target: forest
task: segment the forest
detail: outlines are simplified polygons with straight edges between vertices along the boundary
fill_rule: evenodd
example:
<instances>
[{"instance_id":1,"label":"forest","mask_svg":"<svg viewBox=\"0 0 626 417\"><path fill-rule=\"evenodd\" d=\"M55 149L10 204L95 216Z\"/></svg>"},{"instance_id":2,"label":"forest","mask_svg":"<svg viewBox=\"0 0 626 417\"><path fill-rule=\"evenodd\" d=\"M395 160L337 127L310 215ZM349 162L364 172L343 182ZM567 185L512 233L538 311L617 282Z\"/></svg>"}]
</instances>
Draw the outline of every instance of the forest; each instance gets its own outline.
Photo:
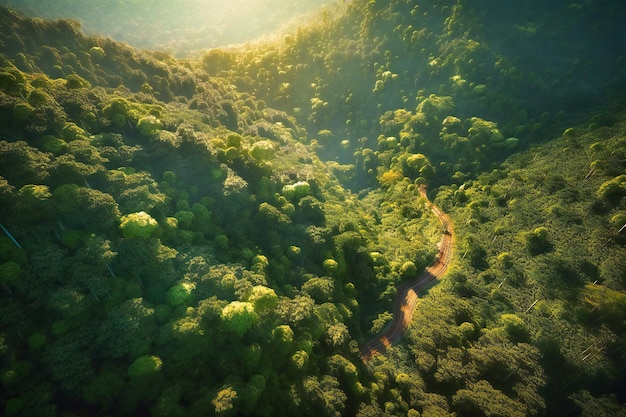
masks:
<instances>
[{"instance_id":1,"label":"forest","mask_svg":"<svg viewBox=\"0 0 626 417\"><path fill-rule=\"evenodd\" d=\"M208 39L188 47L195 24L171 33L170 44L133 45L147 30L143 20L128 28L128 44L101 34L86 34L76 17L86 10L78 2L59 2L57 8L72 19L45 20L0 5L0 415L37 417L126 416L388 416L433 417L552 416L575 417L626 416L626 33L622 29L626 3L579 0L496 2L476 0L354 0L327 6L278 37L216 48ZM411 322L399 342L366 358L362 347L393 325L399 292L439 259L441 237L454 233L453 254L443 277L421 290ZM273 14L278 20L328 2L298 2ZM447 214L454 229L443 227L432 206ZM115 1L123 6L151 9L144 1ZM128 9L110 7L111 17Z\"/></svg>"}]
</instances>

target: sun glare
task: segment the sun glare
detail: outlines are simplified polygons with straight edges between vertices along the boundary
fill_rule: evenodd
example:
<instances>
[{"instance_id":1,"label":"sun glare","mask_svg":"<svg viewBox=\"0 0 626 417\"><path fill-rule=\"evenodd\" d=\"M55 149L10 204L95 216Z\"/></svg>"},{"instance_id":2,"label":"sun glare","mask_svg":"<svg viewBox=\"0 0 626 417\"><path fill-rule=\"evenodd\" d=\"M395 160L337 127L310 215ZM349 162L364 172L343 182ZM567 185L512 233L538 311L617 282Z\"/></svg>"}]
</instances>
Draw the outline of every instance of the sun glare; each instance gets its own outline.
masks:
<instances>
[{"instance_id":1,"label":"sun glare","mask_svg":"<svg viewBox=\"0 0 626 417\"><path fill-rule=\"evenodd\" d=\"M185 56L200 51L217 47L243 43L267 36L278 31L295 20L319 10L324 5L335 2L332 0L287 1L283 0L232 0L227 2L220 0L187 0L179 2L157 1L111 1L104 4L99 0L86 0L79 3L69 0L58 0L54 2L43 2L36 0L24 0L16 4L9 0L0 0L0 4L6 4L32 16L51 19L68 17L80 21L82 25L82 30L89 34L108 36L136 47L171 52L178 56Z\"/></svg>"}]
</instances>

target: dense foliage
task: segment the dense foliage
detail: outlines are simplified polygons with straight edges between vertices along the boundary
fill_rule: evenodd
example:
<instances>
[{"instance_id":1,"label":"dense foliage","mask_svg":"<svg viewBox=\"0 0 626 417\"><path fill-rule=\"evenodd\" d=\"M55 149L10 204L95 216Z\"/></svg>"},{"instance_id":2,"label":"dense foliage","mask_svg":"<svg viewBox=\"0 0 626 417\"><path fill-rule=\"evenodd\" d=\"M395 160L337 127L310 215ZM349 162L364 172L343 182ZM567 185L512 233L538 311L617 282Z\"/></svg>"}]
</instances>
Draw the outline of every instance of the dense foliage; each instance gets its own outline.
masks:
<instances>
[{"instance_id":1,"label":"dense foliage","mask_svg":"<svg viewBox=\"0 0 626 417\"><path fill-rule=\"evenodd\" d=\"M354 1L277 42L210 52L199 60L180 60L161 52L140 51L105 38L84 36L75 21L30 19L0 7L0 403L6 416L150 415L154 416L255 415L461 416L624 415L626 284L626 116L623 112L625 35L613 29L624 11L620 4L524 1L519 10L473 1ZM362 362L359 347L391 322L397 286L414 277L435 258L441 227L418 193L423 183L430 184L430 196L454 220L457 239L452 267L443 281L423 294L405 340L384 354Z\"/></svg>"},{"instance_id":2,"label":"dense foliage","mask_svg":"<svg viewBox=\"0 0 626 417\"><path fill-rule=\"evenodd\" d=\"M318 26L301 28L278 45L267 44L251 47L248 52L213 50L203 58L203 66L210 74L221 75L235 81L239 88L253 93L271 105L294 114L308 130L322 157L356 165L351 173L359 188L373 183L377 166L394 168L393 159L398 147L408 152L426 154L433 167L424 173L447 179L454 175L465 175L489 168L491 164L534 141L542 140L555 134L561 126L580 122L591 111L600 111L620 96L626 78L622 61L626 41L618 17L624 9L622 4L571 4L565 1L552 2L544 7L532 0L517 3L469 1L397 1L358 1L350 4L346 12L335 18L325 12ZM601 124L611 117L601 113L595 116Z\"/></svg>"}]
</instances>

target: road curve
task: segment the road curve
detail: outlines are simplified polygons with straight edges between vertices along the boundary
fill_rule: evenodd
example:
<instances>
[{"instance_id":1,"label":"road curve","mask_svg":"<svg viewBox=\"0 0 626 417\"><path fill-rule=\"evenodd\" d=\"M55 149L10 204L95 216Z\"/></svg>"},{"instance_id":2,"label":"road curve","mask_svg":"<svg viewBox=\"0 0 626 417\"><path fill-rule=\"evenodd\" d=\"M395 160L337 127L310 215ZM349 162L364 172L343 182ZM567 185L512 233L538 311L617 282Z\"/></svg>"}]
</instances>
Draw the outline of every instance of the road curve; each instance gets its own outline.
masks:
<instances>
[{"instance_id":1,"label":"road curve","mask_svg":"<svg viewBox=\"0 0 626 417\"><path fill-rule=\"evenodd\" d=\"M378 336L360 347L362 361L366 362L375 355L383 352L389 347L397 342L406 331L410 323L418 301L418 292L442 277L446 273L452 257L454 238L454 231L452 223L447 215L428 200L426 186L422 185L420 189L420 195L426 199L429 208L438 219L443 227L442 237L438 245L439 251L433 264L428 267L414 280L406 283L399 287L396 302L394 318L391 324Z\"/></svg>"}]
</instances>

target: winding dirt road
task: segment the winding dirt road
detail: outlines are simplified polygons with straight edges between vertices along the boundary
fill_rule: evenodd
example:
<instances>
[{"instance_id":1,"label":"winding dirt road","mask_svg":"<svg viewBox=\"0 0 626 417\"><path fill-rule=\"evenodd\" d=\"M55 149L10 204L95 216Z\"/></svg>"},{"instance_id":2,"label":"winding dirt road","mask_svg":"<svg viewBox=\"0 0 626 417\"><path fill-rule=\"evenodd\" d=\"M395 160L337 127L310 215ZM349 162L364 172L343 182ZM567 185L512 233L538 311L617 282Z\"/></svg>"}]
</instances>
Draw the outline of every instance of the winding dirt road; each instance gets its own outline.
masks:
<instances>
[{"instance_id":1,"label":"winding dirt road","mask_svg":"<svg viewBox=\"0 0 626 417\"><path fill-rule=\"evenodd\" d=\"M439 249L437 256L433 264L425 269L416 279L399 287L396 302L394 318L393 322L378 336L360 347L362 360L366 362L375 355L383 352L389 347L397 342L406 331L410 323L418 301L418 292L442 277L446 273L452 257L454 237L454 229L448 216L428 200L425 186L421 186L420 191L421 196L427 200L428 206L441 223L444 231L438 245Z\"/></svg>"}]
</instances>

